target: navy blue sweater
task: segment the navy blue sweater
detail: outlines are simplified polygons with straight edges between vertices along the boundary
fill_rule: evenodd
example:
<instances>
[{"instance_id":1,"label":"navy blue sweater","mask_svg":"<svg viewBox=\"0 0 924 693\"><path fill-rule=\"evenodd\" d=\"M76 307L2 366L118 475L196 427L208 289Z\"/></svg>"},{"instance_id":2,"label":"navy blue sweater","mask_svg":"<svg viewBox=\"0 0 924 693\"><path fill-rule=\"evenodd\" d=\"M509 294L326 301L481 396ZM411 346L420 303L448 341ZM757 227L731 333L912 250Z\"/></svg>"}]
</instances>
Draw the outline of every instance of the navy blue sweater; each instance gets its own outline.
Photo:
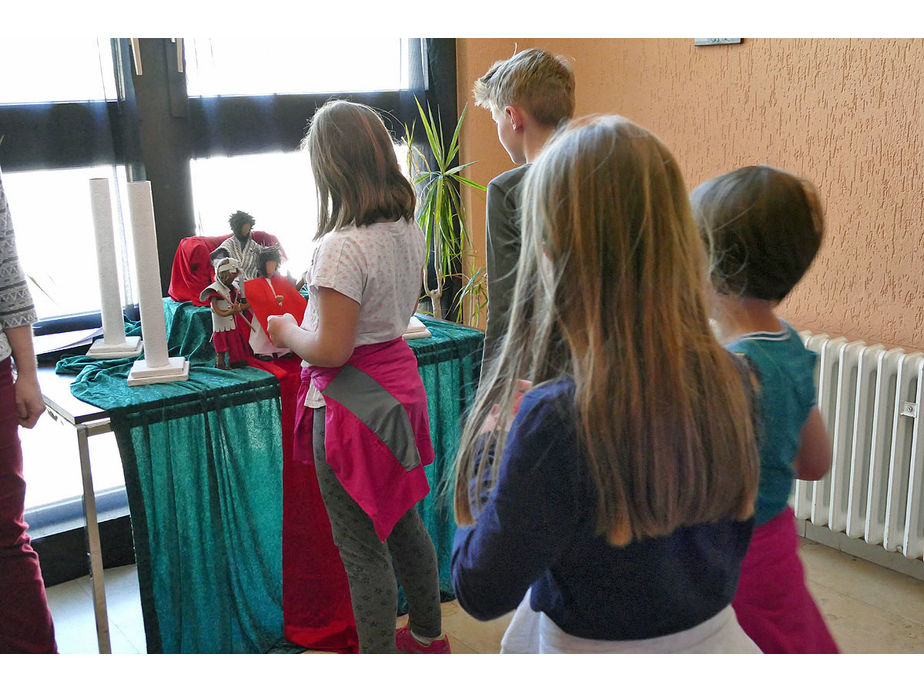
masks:
<instances>
[{"instance_id":1,"label":"navy blue sweater","mask_svg":"<svg viewBox=\"0 0 924 693\"><path fill-rule=\"evenodd\" d=\"M754 521L738 522L729 520L683 528L666 537L633 542L623 547L613 547L595 533L595 491L576 430L573 381L558 381L537 387L525 396L508 437L496 483L474 526L457 528L452 559L452 581L459 602L468 613L481 620L494 619L516 608L531 585L531 608L545 613L566 633L586 639L629 640L657 637L688 629L712 617L731 602L737 586L740 566L751 537Z\"/></svg>"}]
</instances>

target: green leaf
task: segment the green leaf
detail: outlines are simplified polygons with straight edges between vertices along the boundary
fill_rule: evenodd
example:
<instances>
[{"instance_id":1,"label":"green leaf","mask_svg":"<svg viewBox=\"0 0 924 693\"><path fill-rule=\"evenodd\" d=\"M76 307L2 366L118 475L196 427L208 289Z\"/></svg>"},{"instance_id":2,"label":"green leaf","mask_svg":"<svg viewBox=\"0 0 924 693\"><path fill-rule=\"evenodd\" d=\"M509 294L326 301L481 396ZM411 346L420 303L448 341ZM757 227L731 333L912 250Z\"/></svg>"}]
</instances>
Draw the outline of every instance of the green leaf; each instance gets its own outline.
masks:
<instances>
[{"instance_id":1,"label":"green leaf","mask_svg":"<svg viewBox=\"0 0 924 693\"><path fill-rule=\"evenodd\" d=\"M468 186L481 191L486 191L486 186L477 183L473 181L463 177L459 176L452 176L461 183Z\"/></svg>"},{"instance_id":2,"label":"green leaf","mask_svg":"<svg viewBox=\"0 0 924 693\"><path fill-rule=\"evenodd\" d=\"M447 175L454 175L460 171L478 162L467 162L469 163L460 164L447 170L445 173Z\"/></svg>"}]
</instances>

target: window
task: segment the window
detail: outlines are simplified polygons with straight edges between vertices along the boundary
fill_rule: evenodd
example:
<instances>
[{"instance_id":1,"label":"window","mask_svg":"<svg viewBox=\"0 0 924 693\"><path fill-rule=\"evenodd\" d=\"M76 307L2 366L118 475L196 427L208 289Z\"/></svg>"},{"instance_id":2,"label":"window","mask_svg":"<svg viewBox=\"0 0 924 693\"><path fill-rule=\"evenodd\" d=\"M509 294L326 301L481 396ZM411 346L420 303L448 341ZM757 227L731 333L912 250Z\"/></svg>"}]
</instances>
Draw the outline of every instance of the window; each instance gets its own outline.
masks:
<instances>
[{"instance_id":1,"label":"window","mask_svg":"<svg viewBox=\"0 0 924 693\"><path fill-rule=\"evenodd\" d=\"M233 95L308 94L381 91L395 91L408 88L407 39L362 37L356 39L311 37L307 39L248 37L244 38L185 38L187 89L189 97Z\"/></svg>"},{"instance_id":2,"label":"window","mask_svg":"<svg viewBox=\"0 0 924 693\"><path fill-rule=\"evenodd\" d=\"M409 88L409 39L389 38L350 40L339 38L313 38L307 41L258 38L188 38L184 40L187 93L191 99L204 103L202 128L210 137L220 138L222 129L243 130L236 121L250 104L240 97L255 97L396 91ZM238 153L201 153L190 160L196 231L198 235L221 235L229 233L228 217L239 208L256 217L255 229L275 234L289 259L284 270L297 279L308 269L312 255L317 219L315 191L307 155L295 149L315 103L306 100L301 107L294 105L294 121L281 126L261 111L257 126L267 131L286 130L285 141L273 142L260 134L258 146L238 138L228 148L240 148ZM222 107L210 102L217 97L236 99L242 108L223 111L220 117L213 114ZM246 153L249 146L275 149L258 153ZM406 161L403 147L398 151L399 161ZM273 111L264 100L258 108Z\"/></svg>"},{"instance_id":3,"label":"window","mask_svg":"<svg viewBox=\"0 0 924 693\"><path fill-rule=\"evenodd\" d=\"M227 218L239 208L255 217L255 229L272 233L277 237L288 258L282 270L297 279L309 268L315 242L313 238L317 228L317 207L315 189L307 154L302 152L223 156L194 159L190 162L195 207L197 235L217 236L231 233ZM398 161L406 173L407 147L398 143L396 150Z\"/></svg>"},{"instance_id":4,"label":"window","mask_svg":"<svg viewBox=\"0 0 924 693\"><path fill-rule=\"evenodd\" d=\"M101 303L98 278L95 234L90 205L89 182L91 178L108 178L116 215L113 222L116 229L117 251L123 258L131 256L130 242L121 231L124 227L119 216L119 199L124 196L125 172L123 167L96 166L65 169L3 173L3 181L15 229L18 255L27 279L39 319L100 310ZM127 303L134 303L130 277L123 277L122 294ZM134 274L134 262L122 262L130 274Z\"/></svg>"},{"instance_id":5,"label":"window","mask_svg":"<svg viewBox=\"0 0 924 693\"><path fill-rule=\"evenodd\" d=\"M254 229L276 234L289 260L283 269L297 279L308 268L313 244L311 240L316 229L316 207L313 181L306 154L298 152L288 153L272 153L236 156L217 156L191 160L191 166L197 234L211 236L225 235L231 232L227 218L238 209L250 213L256 220Z\"/></svg>"},{"instance_id":6,"label":"window","mask_svg":"<svg viewBox=\"0 0 924 693\"><path fill-rule=\"evenodd\" d=\"M104 38L57 38L40 41L34 38L6 37L0 44L0 64L5 66L0 94L0 107L6 106L12 122L8 127L0 118L0 161L9 150L26 151L37 160L33 163L25 161L11 170L4 167L3 178L15 228L18 253L40 319L99 310L100 300L96 269L95 235L90 207L89 180L95 177L108 178L116 215L114 220L118 252L128 253L119 210L120 191L126 179L124 167L116 166L108 104L117 98L111 41ZM126 302L132 302L131 277L122 277ZM38 142L28 142L30 133Z\"/></svg>"},{"instance_id":7,"label":"window","mask_svg":"<svg viewBox=\"0 0 924 693\"><path fill-rule=\"evenodd\" d=\"M55 421L47 413L41 417L33 429L19 429L24 461L24 477L26 481L26 494L25 505L27 512L59 504L82 495L81 471L76 442L76 434L72 428ZM94 488L96 493L124 487L124 478L120 459L114 435L106 434L88 438ZM74 516L77 506L66 515Z\"/></svg>"},{"instance_id":8,"label":"window","mask_svg":"<svg viewBox=\"0 0 924 693\"><path fill-rule=\"evenodd\" d=\"M74 38L58 37L38 39L34 37L4 36L0 46L0 65L4 65L0 104L21 104L92 101L114 99L116 91L110 40L106 38Z\"/></svg>"}]
</instances>

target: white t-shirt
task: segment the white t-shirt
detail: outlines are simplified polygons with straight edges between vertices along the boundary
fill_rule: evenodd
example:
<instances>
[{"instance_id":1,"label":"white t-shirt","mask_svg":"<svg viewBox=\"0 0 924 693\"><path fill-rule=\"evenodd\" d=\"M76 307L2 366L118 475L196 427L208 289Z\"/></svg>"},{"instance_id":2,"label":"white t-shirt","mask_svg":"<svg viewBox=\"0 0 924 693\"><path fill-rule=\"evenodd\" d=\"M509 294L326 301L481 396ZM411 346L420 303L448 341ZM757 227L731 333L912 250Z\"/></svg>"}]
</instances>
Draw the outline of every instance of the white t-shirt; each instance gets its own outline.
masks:
<instances>
[{"instance_id":1,"label":"white t-shirt","mask_svg":"<svg viewBox=\"0 0 924 693\"><path fill-rule=\"evenodd\" d=\"M301 328L314 333L318 327L317 298L319 287L330 288L358 302L360 306L355 346L385 342L403 335L417 306L420 294L421 273L426 257L425 235L415 221L399 220L358 227L349 227L326 234L317 246L307 278L309 298ZM305 403L311 406L323 406L323 400L313 387Z\"/></svg>"}]
</instances>

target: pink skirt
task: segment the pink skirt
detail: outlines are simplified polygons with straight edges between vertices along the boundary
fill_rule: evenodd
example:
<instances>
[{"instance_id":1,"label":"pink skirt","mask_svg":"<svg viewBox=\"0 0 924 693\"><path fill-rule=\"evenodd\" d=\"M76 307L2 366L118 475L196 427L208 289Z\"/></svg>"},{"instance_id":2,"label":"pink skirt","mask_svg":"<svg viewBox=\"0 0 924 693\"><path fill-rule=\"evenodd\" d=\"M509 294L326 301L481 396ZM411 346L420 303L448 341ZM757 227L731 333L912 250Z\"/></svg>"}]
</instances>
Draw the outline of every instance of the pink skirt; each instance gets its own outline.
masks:
<instances>
[{"instance_id":1,"label":"pink skirt","mask_svg":"<svg viewBox=\"0 0 924 693\"><path fill-rule=\"evenodd\" d=\"M831 654L839 651L806 585L803 566L798 555L798 539L793 511L789 507L768 522L755 528L752 540L741 567L741 574L737 592L732 604L742 628L765 654L795 653Z\"/></svg>"}]
</instances>

